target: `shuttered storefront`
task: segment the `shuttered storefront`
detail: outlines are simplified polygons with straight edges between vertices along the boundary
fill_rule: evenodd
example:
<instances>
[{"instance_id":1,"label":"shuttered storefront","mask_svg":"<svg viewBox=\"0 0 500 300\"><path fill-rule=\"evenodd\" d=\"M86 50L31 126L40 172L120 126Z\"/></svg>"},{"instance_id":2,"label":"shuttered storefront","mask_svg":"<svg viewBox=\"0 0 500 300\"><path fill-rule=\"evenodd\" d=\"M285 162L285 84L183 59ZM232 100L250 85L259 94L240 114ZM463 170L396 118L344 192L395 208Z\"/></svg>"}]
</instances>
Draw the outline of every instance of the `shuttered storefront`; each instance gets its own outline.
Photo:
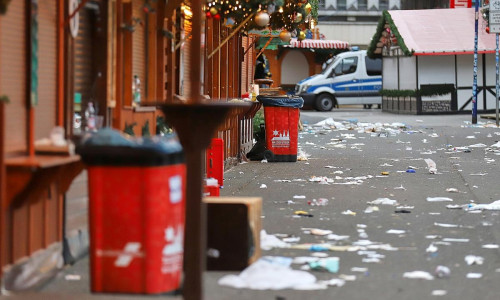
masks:
<instances>
[{"instance_id":1,"label":"shuttered storefront","mask_svg":"<svg viewBox=\"0 0 500 300\"><path fill-rule=\"evenodd\" d=\"M181 46L181 52L182 60L181 64L182 72L182 76L180 84L181 86L181 95L186 97L190 97L191 87L191 82L190 78L191 68L192 63L191 62L191 42L192 38L191 36L192 28L192 24L191 19L184 18L183 24L184 30L183 34L183 38L185 41Z\"/></svg>"},{"instance_id":2,"label":"shuttered storefront","mask_svg":"<svg viewBox=\"0 0 500 300\"><path fill-rule=\"evenodd\" d=\"M19 1L11 1L6 15L0 17L0 86L0 94L8 96L10 100L9 104L5 106L6 126L5 131L6 153L17 151L27 151L27 114L26 103L27 99L26 90L26 38L25 34L19 34L26 32L26 24L25 1L17 0Z\"/></svg>"},{"instance_id":3,"label":"shuttered storefront","mask_svg":"<svg viewBox=\"0 0 500 300\"><path fill-rule=\"evenodd\" d=\"M79 11L79 23L78 34L74 41L74 92L81 94L81 105L75 104L75 112L80 112L82 116L88 102L92 100L95 91L93 88L93 72L94 66L92 56L93 49L92 28L91 19L93 11L85 7Z\"/></svg>"},{"instance_id":4,"label":"shuttered storefront","mask_svg":"<svg viewBox=\"0 0 500 300\"><path fill-rule=\"evenodd\" d=\"M48 138L51 130L56 124L57 78L57 11L56 0L46 0L38 2L38 104L35 108L35 139Z\"/></svg>"},{"instance_id":5,"label":"shuttered storefront","mask_svg":"<svg viewBox=\"0 0 500 300\"><path fill-rule=\"evenodd\" d=\"M145 91L146 83L146 58L145 60L146 46L145 34L146 28L146 17L145 13L143 9L144 1L135 0L133 3L133 9L132 13L135 20L140 20L141 23L136 25L135 30L132 35L133 37L132 62L132 76L136 75L139 77L141 84L141 95L142 101L145 101L146 89Z\"/></svg>"}]
</instances>

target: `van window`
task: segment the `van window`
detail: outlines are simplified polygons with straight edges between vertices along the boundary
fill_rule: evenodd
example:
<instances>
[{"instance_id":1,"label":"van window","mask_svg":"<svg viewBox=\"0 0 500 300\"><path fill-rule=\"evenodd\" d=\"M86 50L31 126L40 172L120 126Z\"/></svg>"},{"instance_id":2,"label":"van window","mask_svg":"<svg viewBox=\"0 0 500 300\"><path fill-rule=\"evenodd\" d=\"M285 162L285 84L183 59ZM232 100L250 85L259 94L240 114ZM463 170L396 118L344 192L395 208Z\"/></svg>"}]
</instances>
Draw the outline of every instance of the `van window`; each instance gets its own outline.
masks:
<instances>
[{"instance_id":1,"label":"van window","mask_svg":"<svg viewBox=\"0 0 500 300\"><path fill-rule=\"evenodd\" d=\"M358 63L358 58L356 57L347 57L349 58L344 58L335 68L334 73L335 71L335 75L341 75L353 73L356 71Z\"/></svg>"},{"instance_id":2,"label":"van window","mask_svg":"<svg viewBox=\"0 0 500 300\"><path fill-rule=\"evenodd\" d=\"M368 76L375 76L382 75L382 60L381 58L373 59L366 57L365 60L366 67L366 71Z\"/></svg>"}]
</instances>

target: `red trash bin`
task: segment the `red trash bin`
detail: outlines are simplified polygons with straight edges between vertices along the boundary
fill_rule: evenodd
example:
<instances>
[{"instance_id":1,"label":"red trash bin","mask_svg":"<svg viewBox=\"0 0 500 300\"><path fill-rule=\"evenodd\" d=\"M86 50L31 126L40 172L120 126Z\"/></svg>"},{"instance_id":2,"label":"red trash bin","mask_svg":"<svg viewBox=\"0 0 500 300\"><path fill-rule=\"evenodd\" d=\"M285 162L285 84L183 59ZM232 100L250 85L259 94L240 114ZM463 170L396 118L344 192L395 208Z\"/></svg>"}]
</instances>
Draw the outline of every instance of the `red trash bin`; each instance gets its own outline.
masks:
<instances>
[{"instance_id":1,"label":"red trash bin","mask_svg":"<svg viewBox=\"0 0 500 300\"><path fill-rule=\"evenodd\" d=\"M264 109L264 116L266 143L267 150L264 153L264 157L270 162L297 162L298 129L299 115L299 110L303 105L303 99L300 97L276 96L258 96L257 100L263 103Z\"/></svg>"},{"instance_id":2,"label":"red trash bin","mask_svg":"<svg viewBox=\"0 0 500 300\"><path fill-rule=\"evenodd\" d=\"M81 153L84 161L88 166L89 206L90 252L91 288L92 292L156 294L177 290L180 286L183 262L183 254L185 207L186 168L181 148L177 141L177 146L172 147L140 146L136 147L124 146L89 146ZM170 141L170 146L176 143Z\"/></svg>"}]
</instances>

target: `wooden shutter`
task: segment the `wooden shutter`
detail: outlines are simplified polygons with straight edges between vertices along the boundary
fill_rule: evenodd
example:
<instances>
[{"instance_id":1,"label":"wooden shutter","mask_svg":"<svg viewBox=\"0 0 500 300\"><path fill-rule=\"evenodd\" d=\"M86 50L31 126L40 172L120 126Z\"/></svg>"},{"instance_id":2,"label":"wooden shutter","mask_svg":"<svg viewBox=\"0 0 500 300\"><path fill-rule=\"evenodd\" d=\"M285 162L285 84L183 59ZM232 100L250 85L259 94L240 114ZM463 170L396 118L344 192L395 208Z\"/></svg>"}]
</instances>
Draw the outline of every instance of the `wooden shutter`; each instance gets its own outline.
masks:
<instances>
[{"instance_id":1,"label":"wooden shutter","mask_svg":"<svg viewBox=\"0 0 500 300\"><path fill-rule=\"evenodd\" d=\"M133 0L133 9L132 16L143 23L137 25L132 35L133 36L132 63L132 76L137 75L141 82L141 97L143 101L145 100L146 90L146 74L145 61L146 63L145 54L146 54L145 47L146 47L145 34L146 27L145 25L146 17L143 8L144 1Z\"/></svg>"},{"instance_id":2,"label":"wooden shutter","mask_svg":"<svg viewBox=\"0 0 500 300\"><path fill-rule=\"evenodd\" d=\"M181 51L183 56L183 60L181 66L183 69L183 77L181 82L180 82L182 90L181 91L181 95L188 97L190 97L191 85L190 75L191 71L191 60L190 62L191 54L191 43L192 39L191 35L192 29L192 24L191 19L184 19L184 37L185 41L181 47Z\"/></svg>"},{"instance_id":3,"label":"wooden shutter","mask_svg":"<svg viewBox=\"0 0 500 300\"><path fill-rule=\"evenodd\" d=\"M0 16L0 95L6 94L10 99L10 103L5 106L5 129L6 153L16 151L27 151L27 110L26 105L27 101L26 92L27 87L26 82L26 24L25 1L11 1L6 15Z\"/></svg>"},{"instance_id":4,"label":"wooden shutter","mask_svg":"<svg viewBox=\"0 0 500 300\"><path fill-rule=\"evenodd\" d=\"M56 0L45 0L38 2L39 21L38 34L38 104L35 108L35 139L45 138L49 136L51 130L56 124L57 88L57 13Z\"/></svg>"},{"instance_id":5,"label":"wooden shutter","mask_svg":"<svg viewBox=\"0 0 500 300\"><path fill-rule=\"evenodd\" d=\"M92 11L84 7L79 12L79 27L78 34L74 41L74 93L81 93L82 102L80 106L76 105L74 110L77 112L81 112L82 116L88 102L97 99L92 99L93 95L93 58L92 54L93 48L92 30L91 17Z\"/></svg>"}]
</instances>

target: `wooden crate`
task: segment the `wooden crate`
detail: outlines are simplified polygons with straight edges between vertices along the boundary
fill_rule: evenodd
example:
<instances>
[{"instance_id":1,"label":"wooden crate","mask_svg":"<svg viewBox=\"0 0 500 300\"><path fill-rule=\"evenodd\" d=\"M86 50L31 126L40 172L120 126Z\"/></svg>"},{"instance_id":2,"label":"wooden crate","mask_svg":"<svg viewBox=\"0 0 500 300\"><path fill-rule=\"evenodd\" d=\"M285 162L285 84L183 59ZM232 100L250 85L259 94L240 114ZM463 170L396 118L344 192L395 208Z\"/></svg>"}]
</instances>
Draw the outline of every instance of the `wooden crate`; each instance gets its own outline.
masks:
<instances>
[{"instance_id":1,"label":"wooden crate","mask_svg":"<svg viewBox=\"0 0 500 300\"><path fill-rule=\"evenodd\" d=\"M242 270L261 256L260 242L262 199L259 197L206 197L202 200L207 204L207 249L210 254L207 258L207 270Z\"/></svg>"}]
</instances>

